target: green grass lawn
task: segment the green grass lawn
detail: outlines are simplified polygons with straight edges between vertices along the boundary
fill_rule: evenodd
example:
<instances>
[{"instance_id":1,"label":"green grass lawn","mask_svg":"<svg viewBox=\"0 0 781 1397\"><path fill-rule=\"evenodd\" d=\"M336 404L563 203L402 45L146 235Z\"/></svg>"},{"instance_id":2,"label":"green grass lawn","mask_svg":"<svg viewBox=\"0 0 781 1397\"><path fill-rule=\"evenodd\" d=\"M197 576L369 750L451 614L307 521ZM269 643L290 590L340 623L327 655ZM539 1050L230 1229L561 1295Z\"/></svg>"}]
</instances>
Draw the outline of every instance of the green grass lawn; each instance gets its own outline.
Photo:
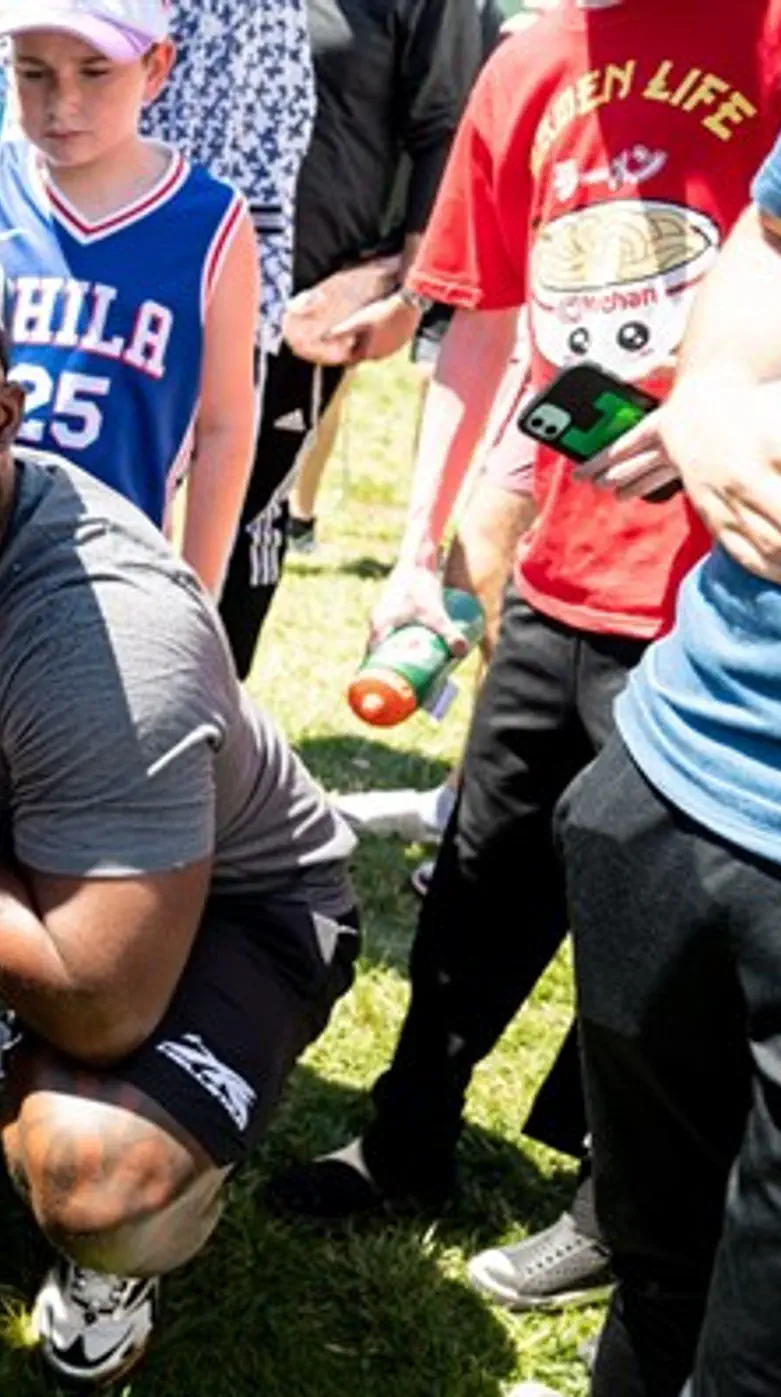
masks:
<instances>
[{"instance_id":1,"label":"green grass lawn","mask_svg":"<svg viewBox=\"0 0 781 1397\"><path fill-rule=\"evenodd\" d=\"M417 907L406 878L422 850L375 839L362 845L354 865L365 916L365 948L356 986L296 1073L266 1145L231 1187L220 1233L199 1261L166 1283L160 1334L140 1374L116 1392L124 1397L393 1397L498 1397L517 1380L534 1377L573 1397L588 1390L577 1347L601 1322L598 1308L558 1316L512 1317L495 1310L470 1290L464 1264L473 1250L551 1222L571 1193L572 1163L520 1139L517 1128L569 1021L570 965L564 954L475 1080L461 1153L461 1191L457 1204L441 1222L388 1217L332 1235L267 1217L263 1204L263 1183L273 1165L343 1143L364 1119L367 1088L390 1056L407 995L405 968ZM417 716L389 733L362 727L349 711L342 695L361 654L368 611L394 555L410 476L415 402L411 369L402 361L365 371L354 391L321 508L321 549L290 566L252 678L253 693L276 714L318 778L332 790L435 783L456 757L468 718L470 673L467 667L458 703L441 726ZM32 1291L46 1255L16 1203L2 1191L5 1230L0 1283L11 1307ZM33 1354L0 1347L0 1397L30 1397L57 1391ZM486 916L523 917L523 886L515 908L492 907L487 889Z\"/></svg>"}]
</instances>

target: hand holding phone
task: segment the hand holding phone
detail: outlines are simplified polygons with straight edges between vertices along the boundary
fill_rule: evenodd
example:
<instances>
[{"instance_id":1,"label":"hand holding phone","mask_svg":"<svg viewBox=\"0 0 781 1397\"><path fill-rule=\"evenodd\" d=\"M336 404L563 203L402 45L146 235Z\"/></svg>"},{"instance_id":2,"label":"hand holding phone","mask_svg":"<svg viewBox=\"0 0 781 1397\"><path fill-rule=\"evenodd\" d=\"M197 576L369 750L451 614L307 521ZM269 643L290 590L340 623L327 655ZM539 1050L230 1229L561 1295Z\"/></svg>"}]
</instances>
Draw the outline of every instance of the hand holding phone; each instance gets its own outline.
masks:
<instances>
[{"instance_id":1,"label":"hand holding phone","mask_svg":"<svg viewBox=\"0 0 781 1397\"><path fill-rule=\"evenodd\" d=\"M577 464L585 463L603 451L638 424L643 418L660 406L660 399L625 382L589 361L565 369L539 394L526 404L518 422L519 429L538 442L556 450ZM657 503L667 501L682 488L681 481L673 481L643 496L646 500Z\"/></svg>"}]
</instances>

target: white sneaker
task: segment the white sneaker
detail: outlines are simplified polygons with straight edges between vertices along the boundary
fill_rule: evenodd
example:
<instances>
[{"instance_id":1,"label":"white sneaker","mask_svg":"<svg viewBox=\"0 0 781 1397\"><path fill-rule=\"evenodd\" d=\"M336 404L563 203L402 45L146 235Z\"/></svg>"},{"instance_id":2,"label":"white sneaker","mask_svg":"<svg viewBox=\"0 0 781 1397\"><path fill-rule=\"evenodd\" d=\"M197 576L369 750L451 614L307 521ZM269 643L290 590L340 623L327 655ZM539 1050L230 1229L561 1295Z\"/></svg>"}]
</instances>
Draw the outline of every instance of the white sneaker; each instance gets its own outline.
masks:
<instances>
[{"instance_id":1,"label":"white sneaker","mask_svg":"<svg viewBox=\"0 0 781 1397\"><path fill-rule=\"evenodd\" d=\"M332 796L332 802L358 835L398 836L407 842L438 842L450 816L455 800L455 792L448 784L427 791L407 789L385 791L377 790Z\"/></svg>"},{"instance_id":2,"label":"white sneaker","mask_svg":"<svg viewBox=\"0 0 781 1397\"><path fill-rule=\"evenodd\" d=\"M506 1397L561 1397L563 1395L546 1386L533 1381L531 1382L525 1382L515 1386L507 1392Z\"/></svg>"},{"instance_id":3,"label":"white sneaker","mask_svg":"<svg viewBox=\"0 0 781 1397\"><path fill-rule=\"evenodd\" d=\"M86 1384L105 1384L122 1376L141 1359L147 1347L157 1315L160 1284L158 1278L146 1279L124 1278L83 1269L61 1258L48 1274L34 1302L32 1324L47 1363L60 1377Z\"/></svg>"}]
</instances>

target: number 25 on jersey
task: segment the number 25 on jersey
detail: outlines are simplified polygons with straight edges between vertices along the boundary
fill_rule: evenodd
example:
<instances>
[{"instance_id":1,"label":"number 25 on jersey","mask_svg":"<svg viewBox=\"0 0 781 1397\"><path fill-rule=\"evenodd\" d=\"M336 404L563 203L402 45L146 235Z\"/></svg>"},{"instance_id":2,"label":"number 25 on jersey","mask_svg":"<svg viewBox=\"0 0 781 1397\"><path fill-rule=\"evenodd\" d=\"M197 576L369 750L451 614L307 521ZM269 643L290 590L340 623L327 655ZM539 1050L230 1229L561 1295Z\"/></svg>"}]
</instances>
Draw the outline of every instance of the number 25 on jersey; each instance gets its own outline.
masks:
<instances>
[{"instance_id":1,"label":"number 25 on jersey","mask_svg":"<svg viewBox=\"0 0 781 1397\"><path fill-rule=\"evenodd\" d=\"M10 377L26 390L25 415L18 433L19 440L32 445L41 445L48 427L52 439L64 450L84 450L98 440L103 423L103 404L110 391L110 378L64 370L56 378L42 365L20 363L13 367ZM44 411L42 416L34 416Z\"/></svg>"}]
</instances>

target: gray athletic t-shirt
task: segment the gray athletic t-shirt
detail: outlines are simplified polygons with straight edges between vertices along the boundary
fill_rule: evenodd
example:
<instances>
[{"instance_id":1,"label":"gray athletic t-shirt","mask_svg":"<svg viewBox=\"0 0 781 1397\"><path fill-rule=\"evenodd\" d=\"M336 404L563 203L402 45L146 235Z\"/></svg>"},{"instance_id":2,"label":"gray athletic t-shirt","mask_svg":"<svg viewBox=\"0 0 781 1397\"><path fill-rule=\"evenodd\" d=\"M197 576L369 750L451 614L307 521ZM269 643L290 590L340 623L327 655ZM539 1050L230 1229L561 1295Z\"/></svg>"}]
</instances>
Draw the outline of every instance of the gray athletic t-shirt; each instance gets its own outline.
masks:
<instances>
[{"instance_id":1,"label":"gray athletic t-shirt","mask_svg":"<svg viewBox=\"0 0 781 1397\"><path fill-rule=\"evenodd\" d=\"M305 901L325 914L339 917L353 901L344 866L355 840L268 717L253 704L239 686L217 612L192 573L135 507L78 469L37 453L17 452L17 502L7 535L0 545L0 837L25 865L50 874L103 877L142 875L178 868L214 854L214 891L259 892L296 887Z\"/></svg>"}]
</instances>

